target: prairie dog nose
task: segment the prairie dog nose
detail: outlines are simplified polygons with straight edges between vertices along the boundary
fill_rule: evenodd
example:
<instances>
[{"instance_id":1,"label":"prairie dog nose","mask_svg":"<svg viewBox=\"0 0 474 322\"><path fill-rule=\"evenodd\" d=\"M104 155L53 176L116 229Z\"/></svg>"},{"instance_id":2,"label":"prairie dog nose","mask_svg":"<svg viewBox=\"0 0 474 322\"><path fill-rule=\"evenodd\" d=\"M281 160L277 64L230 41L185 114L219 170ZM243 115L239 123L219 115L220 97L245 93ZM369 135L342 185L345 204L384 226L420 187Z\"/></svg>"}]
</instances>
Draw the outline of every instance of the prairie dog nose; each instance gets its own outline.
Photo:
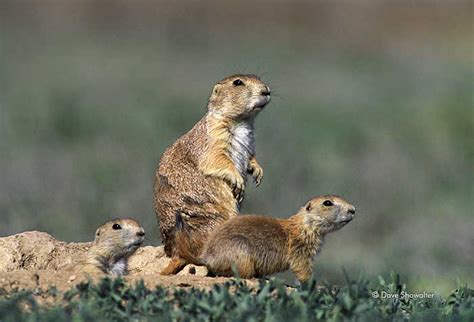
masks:
<instances>
[{"instance_id":1,"label":"prairie dog nose","mask_svg":"<svg viewBox=\"0 0 474 322\"><path fill-rule=\"evenodd\" d=\"M262 90L261 94L265 96L269 96L271 92L269 86L266 85L264 89Z\"/></svg>"},{"instance_id":2,"label":"prairie dog nose","mask_svg":"<svg viewBox=\"0 0 474 322\"><path fill-rule=\"evenodd\" d=\"M136 234L136 235L141 237L145 236L145 232L143 228L141 228Z\"/></svg>"},{"instance_id":3,"label":"prairie dog nose","mask_svg":"<svg viewBox=\"0 0 474 322\"><path fill-rule=\"evenodd\" d=\"M349 207L348 212L351 214L355 214L356 211L354 206L350 206L352 207Z\"/></svg>"}]
</instances>

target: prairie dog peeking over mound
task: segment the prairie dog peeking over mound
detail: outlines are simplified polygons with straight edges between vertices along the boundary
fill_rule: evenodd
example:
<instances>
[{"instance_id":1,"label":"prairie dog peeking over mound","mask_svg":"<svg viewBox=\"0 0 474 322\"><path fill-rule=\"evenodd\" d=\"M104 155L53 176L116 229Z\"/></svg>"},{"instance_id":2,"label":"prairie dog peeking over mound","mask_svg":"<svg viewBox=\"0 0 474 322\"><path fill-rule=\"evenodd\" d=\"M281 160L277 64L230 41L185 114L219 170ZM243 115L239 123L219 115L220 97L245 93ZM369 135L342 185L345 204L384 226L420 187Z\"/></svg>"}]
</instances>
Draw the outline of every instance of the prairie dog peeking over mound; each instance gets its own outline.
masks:
<instances>
[{"instance_id":1,"label":"prairie dog peeking over mound","mask_svg":"<svg viewBox=\"0 0 474 322\"><path fill-rule=\"evenodd\" d=\"M154 193L154 204L166 255L173 258L169 266L163 270L161 274L174 274L186 265L185 261L177 256L175 241L175 215L179 212L187 226L189 237L193 239L193 251L200 253L201 247L211 231L221 223L238 214L243 197L248 173L252 176L258 186L263 178L263 171L256 158L254 128L254 118L270 101L270 88L256 75L232 75L218 82L213 88L208 101L206 114L193 128L181 137L164 152L155 174Z\"/></svg>"},{"instance_id":2,"label":"prairie dog peeking over mound","mask_svg":"<svg viewBox=\"0 0 474 322\"><path fill-rule=\"evenodd\" d=\"M331 195L325 195L311 199L294 215L286 219L279 219L256 215L242 215L231 218L216 229L207 240L199 257L194 256L188 249L193 246L188 244L186 224L177 217L177 242L179 255L194 264L206 266L210 273L220 276L234 276L233 267L239 273L240 277L245 278L259 277L291 269L300 282L305 282L311 277L313 269L313 257L318 254L322 247L326 235L343 227L353 219L355 212L355 207L340 197Z\"/></svg>"},{"instance_id":3,"label":"prairie dog peeking over mound","mask_svg":"<svg viewBox=\"0 0 474 322\"><path fill-rule=\"evenodd\" d=\"M96 230L95 238L91 247L88 251L85 260L78 264L78 269L86 273L102 273L120 276L127 274L127 258L131 255L141 246L144 240L145 232L143 228L133 219L115 219L105 223Z\"/></svg>"}]
</instances>

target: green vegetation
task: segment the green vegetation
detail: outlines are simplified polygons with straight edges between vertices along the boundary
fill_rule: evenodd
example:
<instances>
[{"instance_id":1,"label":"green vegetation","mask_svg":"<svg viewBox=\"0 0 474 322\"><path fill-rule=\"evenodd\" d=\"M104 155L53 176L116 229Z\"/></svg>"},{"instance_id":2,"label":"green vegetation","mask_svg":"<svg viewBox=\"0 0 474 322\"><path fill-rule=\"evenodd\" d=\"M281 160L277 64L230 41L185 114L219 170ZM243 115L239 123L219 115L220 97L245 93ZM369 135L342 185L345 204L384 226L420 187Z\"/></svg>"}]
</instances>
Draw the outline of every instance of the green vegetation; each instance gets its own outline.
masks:
<instances>
[{"instance_id":1,"label":"green vegetation","mask_svg":"<svg viewBox=\"0 0 474 322\"><path fill-rule=\"evenodd\" d=\"M408 291L406 285L401 283L398 275L392 274L390 282L380 278L376 286L370 287L369 282L361 278L354 280L347 278L346 285L340 287L327 284L317 287L315 279L295 290L290 290L279 280L261 281L256 289L249 288L241 281L237 280L221 285L215 285L210 291L178 288L171 291L158 286L155 290L148 290L142 282L132 287L127 286L122 280L103 279L96 285L89 283L81 283L63 296L67 304L43 307L36 303L31 293L20 293L0 300L0 321L89 321L93 320L136 321L149 320L174 321L296 321L333 320L371 321L384 320L401 321L409 318L416 321L471 321L474 317L474 290L462 284L444 299L437 295L432 298L416 299L401 298L403 293ZM399 295L399 299L374 298L373 292Z\"/></svg>"}]
</instances>

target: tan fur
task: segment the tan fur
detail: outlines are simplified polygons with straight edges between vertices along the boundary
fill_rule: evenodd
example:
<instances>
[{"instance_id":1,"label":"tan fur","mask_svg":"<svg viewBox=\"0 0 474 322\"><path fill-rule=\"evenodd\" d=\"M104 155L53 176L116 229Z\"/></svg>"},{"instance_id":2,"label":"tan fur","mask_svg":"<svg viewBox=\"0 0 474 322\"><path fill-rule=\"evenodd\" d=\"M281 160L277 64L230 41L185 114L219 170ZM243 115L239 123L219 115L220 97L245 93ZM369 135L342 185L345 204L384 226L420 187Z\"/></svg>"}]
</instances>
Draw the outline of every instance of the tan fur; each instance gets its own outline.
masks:
<instances>
[{"instance_id":1,"label":"tan fur","mask_svg":"<svg viewBox=\"0 0 474 322\"><path fill-rule=\"evenodd\" d=\"M181 258L177 257L173 257L170 262L160 273L160 274L165 275L174 275L178 273L180 271L187 265L187 261Z\"/></svg>"},{"instance_id":2,"label":"tan fur","mask_svg":"<svg viewBox=\"0 0 474 322\"><path fill-rule=\"evenodd\" d=\"M127 264L127 258L131 255L140 247L143 242L145 233L143 228L133 219L116 219L106 223L97 229L94 241L85 258L74 268L83 272L93 274L99 274L122 275L126 274ZM119 225L120 229L113 229L114 224Z\"/></svg>"},{"instance_id":3,"label":"tan fur","mask_svg":"<svg viewBox=\"0 0 474 322\"><path fill-rule=\"evenodd\" d=\"M160 224L160 230L166 254L171 257L176 257L175 244L175 217L179 212L189 229L189 235L195 243L193 250L198 254L210 231L229 218L237 215L243 198L247 173L253 176L258 185L263 177L263 171L255 158L255 143L253 133L253 124L255 116L270 100L270 89L255 75L233 75L216 84L209 99L207 113L192 129L177 140L163 155L155 175L154 198L155 211ZM174 259L162 273L176 272L184 262ZM233 83L238 79L242 81L244 85L237 86Z\"/></svg>"},{"instance_id":4,"label":"tan fur","mask_svg":"<svg viewBox=\"0 0 474 322\"><path fill-rule=\"evenodd\" d=\"M247 278L263 276L290 269L294 272L297 278L302 282L308 281L312 274L313 259L321 249L326 234L341 228L353 218L356 209L342 198L330 195L313 198L294 215L287 219L278 219L255 215L242 215L230 219L217 228L209 237L200 256L196 256L189 251L185 242L179 244L179 254L188 261L198 265L205 265L211 273L222 276L233 276L233 266L242 278ZM187 230L185 226L178 232L178 240L186 239ZM324 205L324 201L329 201L333 204L329 206Z\"/></svg>"}]
</instances>

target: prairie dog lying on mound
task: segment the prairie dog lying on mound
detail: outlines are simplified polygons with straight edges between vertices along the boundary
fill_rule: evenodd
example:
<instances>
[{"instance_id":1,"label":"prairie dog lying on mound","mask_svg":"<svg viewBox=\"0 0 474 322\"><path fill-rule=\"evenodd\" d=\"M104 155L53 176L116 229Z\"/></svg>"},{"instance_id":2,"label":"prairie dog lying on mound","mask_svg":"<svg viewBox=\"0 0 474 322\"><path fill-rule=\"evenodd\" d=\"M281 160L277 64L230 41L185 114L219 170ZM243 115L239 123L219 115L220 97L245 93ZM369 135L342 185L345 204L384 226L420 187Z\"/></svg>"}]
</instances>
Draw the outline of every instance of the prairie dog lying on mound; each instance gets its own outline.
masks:
<instances>
[{"instance_id":1,"label":"prairie dog lying on mound","mask_svg":"<svg viewBox=\"0 0 474 322\"><path fill-rule=\"evenodd\" d=\"M355 212L355 207L340 197L331 195L326 195L314 198L306 203L296 214L286 219L278 219L256 215L242 215L231 218L218 227L210 236L204 246L200 256L194 256L194 252L188 251L194 246L187 235L186 223L177 214L177 243L179 256L194 264L206 266L210 273L220 276L234 276L233 268L237 271L241 278L259 277L291 269L300 282L305 282L311 277L313 269L313 257L318 254L322 247L326 235L343 227L353 219Z\"/></svg>"},{"instance_id":2,"label":"prairie dog lying on mound","mask_svg":"<svg viewBox=\"0 0 474 322\"><path fill-rule=\"evenodd\" d=\"M115 219L105 223L96 230L94 242L88 251L84 260L79 263L75 269L88 273L92 273L107 274L119 276L127 274L127 263L128 257L134 253L142 244L144 240L145 232L143 228L133 219Z\"/></svg>"}]
</instances>

